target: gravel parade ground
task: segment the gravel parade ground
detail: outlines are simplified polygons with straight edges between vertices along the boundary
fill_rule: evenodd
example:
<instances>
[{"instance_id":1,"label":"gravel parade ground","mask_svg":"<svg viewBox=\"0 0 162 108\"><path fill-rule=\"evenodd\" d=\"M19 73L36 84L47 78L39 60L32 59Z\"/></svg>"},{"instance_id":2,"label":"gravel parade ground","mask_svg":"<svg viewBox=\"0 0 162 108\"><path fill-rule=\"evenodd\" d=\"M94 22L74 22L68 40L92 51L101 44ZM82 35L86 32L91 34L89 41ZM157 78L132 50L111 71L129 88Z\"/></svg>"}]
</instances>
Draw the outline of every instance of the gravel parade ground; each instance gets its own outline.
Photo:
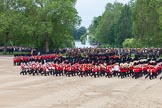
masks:
<instances>
[{"instance_id":1,"label":"gravel parade ground","mask_svg":"<svg viewBox=\"0 0 162 108\"><path fill-rule=\"evenodd\" d=\"M157 78L152 80L146 79L142 77L138 79L126 78L123 79L119 78L108 78L102 77L98 78L84 77L82 78L77 76L73 77L59 76L58 77L54 76L32 76L28 75L24 76L19 74L20 72L20 66L13 66L12 59L14 57L8 56L0 56L0 108L162 108L162 82L159 78L161 75Z\"/></svg>"}]
</instances>

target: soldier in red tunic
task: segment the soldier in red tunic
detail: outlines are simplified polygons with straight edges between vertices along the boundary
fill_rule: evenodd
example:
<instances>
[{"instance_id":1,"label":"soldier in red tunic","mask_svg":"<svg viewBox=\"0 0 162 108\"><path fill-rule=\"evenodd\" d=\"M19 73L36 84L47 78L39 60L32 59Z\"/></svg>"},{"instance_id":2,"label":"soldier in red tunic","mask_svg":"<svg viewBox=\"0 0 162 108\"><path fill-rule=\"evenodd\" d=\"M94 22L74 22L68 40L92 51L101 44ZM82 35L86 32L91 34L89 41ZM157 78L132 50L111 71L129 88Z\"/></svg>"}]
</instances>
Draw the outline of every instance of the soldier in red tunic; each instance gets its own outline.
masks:
<instances>
[{"instance_id":1,"label":"soldier in red tunic","mask_svg":"<svg viewBox=\"0 0 162 108\"><path fill-rule=\"evenodd\" d=\"M99 68L96 64L92 69L92 77L93 75L95 79L97 75L98 77L99 75Z\"/></svg>"}]
</instances>

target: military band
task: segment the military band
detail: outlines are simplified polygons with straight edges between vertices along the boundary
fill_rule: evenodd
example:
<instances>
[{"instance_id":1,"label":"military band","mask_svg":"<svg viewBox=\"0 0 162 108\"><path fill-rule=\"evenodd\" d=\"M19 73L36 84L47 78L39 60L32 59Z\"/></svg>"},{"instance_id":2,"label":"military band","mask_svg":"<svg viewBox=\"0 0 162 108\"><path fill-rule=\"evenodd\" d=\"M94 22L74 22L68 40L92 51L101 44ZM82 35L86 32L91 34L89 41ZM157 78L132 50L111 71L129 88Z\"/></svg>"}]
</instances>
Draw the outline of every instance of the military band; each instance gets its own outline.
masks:
<instances>
[{"instance_id":1,"label":"military band","mask_svg":"<svg viewBox=\"0 0 162 108\"><path fill-rule=\"evenodd\" d=\"M69 49L63 54L60 53L39 55L31 56L15 56L13 59L14 65L21 65L21 70L20 74L25 75L29 74L30 75L43 75L48 76L46 75L61 76L67 76L69 77L73 76L86 77L88 76L96 78L99 77L109 77L107 78L115 77L122 78L129 77L137 79L138 78L143 76L146 78L152 79L157 78L157 76L161 74L162 70L162 60L160 57L161 53L161 49L124 49L120 50L119 54L118 49L106 48L87 48L83 49L79 48L75 48L73 49Z\"/></svg>"}]
</instances>

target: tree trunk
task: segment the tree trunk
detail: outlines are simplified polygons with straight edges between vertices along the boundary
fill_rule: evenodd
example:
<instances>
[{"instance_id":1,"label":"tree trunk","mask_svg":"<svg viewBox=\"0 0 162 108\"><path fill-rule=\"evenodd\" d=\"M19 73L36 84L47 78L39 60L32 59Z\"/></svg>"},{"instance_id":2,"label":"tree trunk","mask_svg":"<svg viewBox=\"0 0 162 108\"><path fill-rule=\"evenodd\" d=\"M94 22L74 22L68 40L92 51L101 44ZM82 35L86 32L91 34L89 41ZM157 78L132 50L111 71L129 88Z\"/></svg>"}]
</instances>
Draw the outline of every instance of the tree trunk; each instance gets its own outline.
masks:
<instances>
[{"instance_id":1,"label":"tree trunk","mask_svg":"<svg viewBox=\"0 0 162 108\"><path fill-rule=\"evenodd\" d=\"M4 45L3 54L7 54L7 45L9 36L9 32L5 32L4 43Z\"/></svg>"},{"instance_id":2,"label":"tree trunk","mask_svg":"<svg viewBox=\"0 0 162 108\"><path fill-rule=\"evenodd\" d=\"M48 33L46 33L45 40L45 49L46 53L49 52L49 42Z\"/></svg>"}]
</instances>

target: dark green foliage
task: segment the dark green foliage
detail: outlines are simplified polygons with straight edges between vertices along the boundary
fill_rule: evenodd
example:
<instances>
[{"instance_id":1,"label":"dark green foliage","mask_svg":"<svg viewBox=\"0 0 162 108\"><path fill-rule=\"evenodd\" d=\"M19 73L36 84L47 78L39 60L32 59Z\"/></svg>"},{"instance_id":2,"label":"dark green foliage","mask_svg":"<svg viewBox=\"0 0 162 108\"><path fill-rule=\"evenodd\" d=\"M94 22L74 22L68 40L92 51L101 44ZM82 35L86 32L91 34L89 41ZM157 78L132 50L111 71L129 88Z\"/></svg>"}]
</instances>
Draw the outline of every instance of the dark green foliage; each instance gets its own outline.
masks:
<instances>
[{"instance_id":1,"label":"dark green foliage","mask_svg":"<svg viewBox=\"0 0 162 108\"><path fill-rule=\"evenodd\" d=\"M80 40L81 36L85 34L86 32L86 28L84 27L79 27L81 28L76 29L78 28L74 28L73 32L73 36L75 40Z\"/></svg>"},{"instance_id":2,"label":"dark green foliage","mask_svg":"<svg viewBox=\"0 0 162 108\"><path fill-rule=\"evenodd\" d=\"M145 47L161 47L162 45L162 30L160 28L160 14L158 13L158 9L160 9L162 2L161 0L137 0L134 7L133 12L133 33L135 37L138 41L138 42L142 43L142 46Z\"/></svg>"},{"instance_id":3,"label":"dark green foliage","mask_svg":"<svg viewBox=\"0 0 162 108\"><path fill-rule=\"evenodd\" d=\"M38 48L42 50L44 49L47 53L50 49L68 47L73 47L73 42L72 31L73 27L79 24L80 22L80 17L78 17L77 12L74 6L75 6L76 0L57 0L59 1L53 0L1 0L0 3L0 33L1 39L3 39L5 49L9 45L9 41L12 41L14 45L21 46L26 46L31 47ZM4 54L6 51L6 49L5 51L4 49Z\"/></svg>"},{"instance_id":4,"label":"dark green foliage","mask_svg":"<svg viewBox=\"0 0 162 108\"><path fill-rule=\"evenodd\" d=\"M125 39L133 37L132 36L132 23L131 16L132 18L131 14L132 16L131 11L131 10L129 5L126 5L122 8L121 13L119 19L116 25L115 24L116 32L115 37L116 35L115 40L116 47L117 46L119 47L122 46L122 42L123 43Z\"/></svg>"},{"instance_id":5,"label":"dark green foliage","mask_svg":"<svg viewBox=\"0 0 162 108\"><path fill-rule=\"evenodd\" d=\"M130 0L129 4L123 5L122 4L115 2L114 4L108 3L102 16L96 17L94 19L92 23L89 28L90 32L90 36L94 36L93 37L92 39L103 44L107 44L113 47L122 47L124 44L124 47L128 46L133 47L161 47L162 45L162 0ZM135 41L129 41L133 39Z\"/></svg>"},{"instance_id":6,"label":"dark green foliage","mask_svg":"<svg viewBox=\"0 0 162 108\"><path fill-rule=\"evenodd\" d=\"M95 32L96 37L101 43L113 45L115 42L115 25L117 22L121 11L122 5L121 3L113 3L115 4L108 3L106 7L106 9L103 15L102 16L100 23L97 27L96 30L96 34Z\"/></svg>"}]
</instances>

